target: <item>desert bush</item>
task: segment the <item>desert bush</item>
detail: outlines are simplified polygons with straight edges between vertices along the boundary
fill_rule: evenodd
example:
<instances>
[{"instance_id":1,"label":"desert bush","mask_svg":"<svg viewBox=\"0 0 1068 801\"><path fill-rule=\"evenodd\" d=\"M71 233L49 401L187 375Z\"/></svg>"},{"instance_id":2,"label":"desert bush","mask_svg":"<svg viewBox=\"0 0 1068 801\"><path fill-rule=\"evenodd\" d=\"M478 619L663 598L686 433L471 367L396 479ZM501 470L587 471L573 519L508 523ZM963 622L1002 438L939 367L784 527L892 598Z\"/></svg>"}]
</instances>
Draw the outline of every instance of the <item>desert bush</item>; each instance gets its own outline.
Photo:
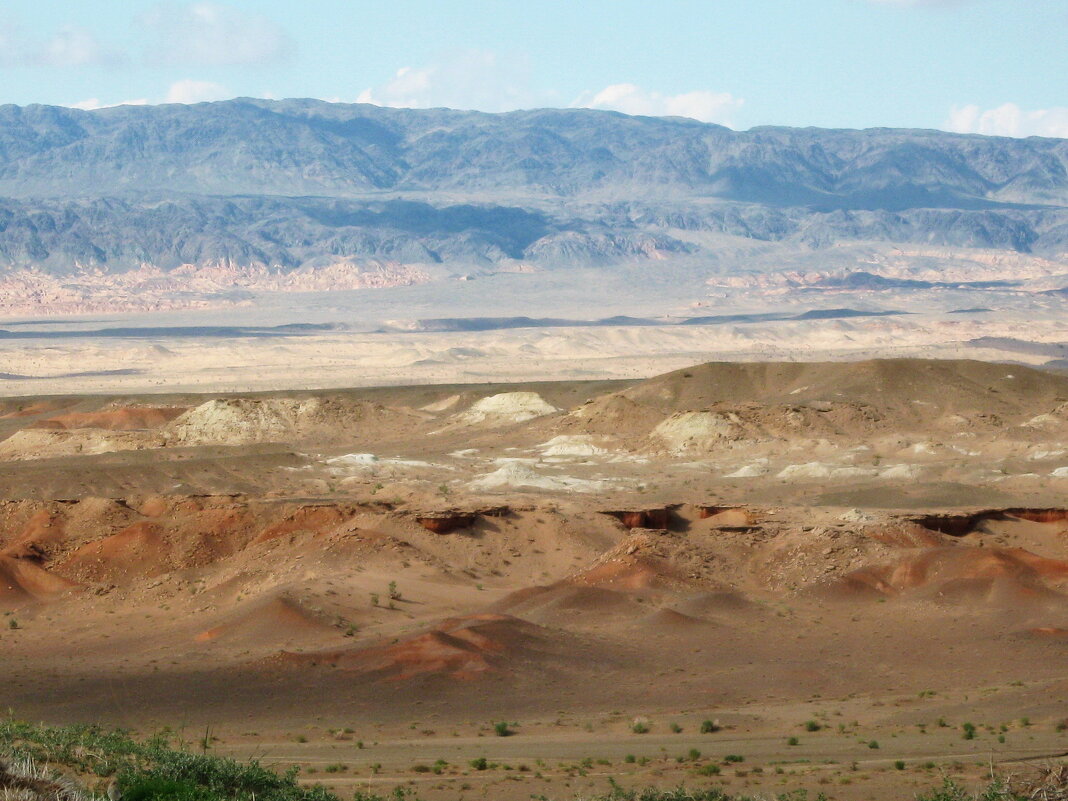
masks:
<instances>
[{"instance_id":1,"label":"desert bush","mask_svg":"<svg viewBox=\"0 0 1068 801\"><path fill-rule=\"evenodd\" d=\"M89 795L79 783L45 765L40 765L28 757L15 760L7 761L0 760L0 798L4 801L34 801L38 799L48 799L48 801L88 801Z\"/></svg>"},{"instance_id":2,"label":"desert bush","mask_svg":"<svg viewBox=\"0 0 1068 801\"><path fill-rule=\"evenodd\" d=\"M297 781L297 768L280 775L255 760L244 762L212 755L192 753L174 742L170 733L163 732L145 741L136 741L125 731L85 725L58 727L37 726L4 719L0 724L0 753L10 761L31 760L38 764L47 764L82 775L113 776L124 801L222 801L337 801L333 795L320 786L303 787Z\"/></svg>"}]
</instances>

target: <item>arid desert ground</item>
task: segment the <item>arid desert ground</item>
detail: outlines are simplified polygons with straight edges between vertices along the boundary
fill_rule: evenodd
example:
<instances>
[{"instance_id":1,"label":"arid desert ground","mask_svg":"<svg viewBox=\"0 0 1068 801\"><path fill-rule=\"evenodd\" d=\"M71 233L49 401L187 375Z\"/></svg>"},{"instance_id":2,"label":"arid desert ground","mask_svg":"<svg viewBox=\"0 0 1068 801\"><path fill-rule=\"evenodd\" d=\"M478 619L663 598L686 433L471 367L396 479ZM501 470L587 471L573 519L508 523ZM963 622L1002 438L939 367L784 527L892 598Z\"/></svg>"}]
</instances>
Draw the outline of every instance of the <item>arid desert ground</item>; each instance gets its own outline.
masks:
<instances>
[{"instance_id":1,"label":"arid desert ground","mask_svg":"<svg viewBox=\"0 0 1068 801\"><path fill-rule=\"evenodd\" d=\"M342 793L412 784L425 799L571 797L623 786L722 786L732 792L775 793L804 788L838 799L903 799L950 776L977 783L992 771L1023 772L1068 754L1068 375L1021 365L961 360L888 359L853 362L705 363L645 379L466 384L232 394L19 395L0 400L0 678L3 706L18 718L58 723L94 721L150 732L169 727L217 752L302 767L305 775Z\"/></svg>"}]
</instances>

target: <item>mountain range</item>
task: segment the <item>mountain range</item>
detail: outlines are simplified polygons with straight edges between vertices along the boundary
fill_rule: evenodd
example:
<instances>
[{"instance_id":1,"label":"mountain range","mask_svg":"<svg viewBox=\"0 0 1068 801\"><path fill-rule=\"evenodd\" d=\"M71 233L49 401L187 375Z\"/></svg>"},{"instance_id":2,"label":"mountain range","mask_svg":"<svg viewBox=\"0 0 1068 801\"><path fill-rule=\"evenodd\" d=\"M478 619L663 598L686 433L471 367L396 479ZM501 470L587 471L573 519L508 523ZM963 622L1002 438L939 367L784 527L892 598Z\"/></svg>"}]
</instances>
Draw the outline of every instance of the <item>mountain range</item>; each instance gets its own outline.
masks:
<instances>
[{"instance_id":1,"label":"mountain range","mask_svg":"<svg viewBox=\"0 0 1068 801\"><path fill-rule=\"evenodd\" d=\"M496 114L442 109L418 110L300 100L236 100L192 105L127 106L90 111L48 106L0 106L0 276L40 290L41 281L65 282L84 275L112 289L121 274L147 271L177 291L213 275L212 287L329 288L332 274L339 286L392 285L488 271L552 270L648 262L651 271L722 262L723 251L768 242L798 252L817 255L843 243L881 243L998 250L1059 260L1068 250L1068 140L999 138L921 130L836 130L765 127L739 131L687 119L639 117L604 111L547 109ZM333 269L317 283L309 276Z\"/></svg>"}]
</instances>

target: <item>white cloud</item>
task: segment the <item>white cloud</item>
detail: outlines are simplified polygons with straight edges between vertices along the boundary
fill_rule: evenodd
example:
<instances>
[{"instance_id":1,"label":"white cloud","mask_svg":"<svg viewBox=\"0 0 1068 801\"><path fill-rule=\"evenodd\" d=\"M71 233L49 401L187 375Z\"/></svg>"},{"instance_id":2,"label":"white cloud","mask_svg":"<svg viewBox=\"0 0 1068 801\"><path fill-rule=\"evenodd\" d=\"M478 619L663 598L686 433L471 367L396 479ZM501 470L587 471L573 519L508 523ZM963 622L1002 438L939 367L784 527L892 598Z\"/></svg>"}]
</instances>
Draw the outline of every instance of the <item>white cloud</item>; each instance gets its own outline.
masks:
<instances>
[{"instance_id":1,"label":"white cloud","mask_svg":"<svg viewBox=\"0 0 1068 801\"><path fill-rule=\"evenodd\" d=\"M729 93L701 90L672 95L646 90L634 84L622 83L609 86L596 93L588 93L579 98L572 106L616 110L627 114L650 116L682 116L706 122L729 124L745 101Z\"/></svg>"},{"instance_id":2,"label":"white cloud","mask_svg":"<svg viewBox=\"0 0 1068 801\"><path fill-rule=\"evenodd\" d=\"M166 64L223 65L260 65L285 59L293 51L293 42L281 27L264 15L245 12L217 2L178 3L160 3L140 20L155 36L147 55L149 61Z\"/></svg>"},{"instance_id":3,"label":"white cloud","mask_svg":"<svg viewBox=\"0 0 1068 801\"><path fill-rule=\"evenodd\" d=\"M97 98L90 98L84 100L69 104L69 107L89 111L104 108L109 108L127 105L148 105L149 101L143 98L139 99L127 100L115 103L106 103Z\"/></svg>"},{"instance_id":4,"label":"white cloud","mask_svg":"<svg viewBox=\"0 0 1068 801\"><path fill-rule=\"evenodd\" d=\"M169 103L189 104L226 99L232 96L224 86L210 82L185 79L174 82L169 88L164 102Z\"/></svg>"},{"instance_id":5,"label":"white cloud","mask_svg":"<svg viewBox=\"0 0 1068 801\"><path fill-rule=\"evenodd\" d=\"M536 92L530 88L528 71L525 59L521 57L503 58L490 51L470 50L452 54L426 66L406 66L399 69L390 80L376 87L365 89L358 95L357 102L393 107L416 108L444 107L495 112L546 105L555 99L555 95Z\"/></svg>"},{"instance_id":6,"label":"white cloud","mask_svg":"<svg viewBox=\"0 0 1068 801\"><path fill-rule=\"evenodd\" d=\"M92 32L84 28L73 26L64 26L44 46L35 59L50 66L67 67L106 65L115 65L123 60L119 54L109 51L100 43Z\"/></svg>"},{"instance_id":7,"label":"white cloud","mask_svg":"<svg viewBox=\"0 0 1068 801\"><path fill-rule=\"evenodd\" d=\"M98 98L90 98L69 104L69 107L85 110L93 110L128 105L145 105L163 103L190 104L226 99L232 97L232 93L224 86L212 82L184 79L172 83L167 89L163 97L151 100L146 98L133 99L116 102L103 102Z\"/></svg>"},{"instance_id":8,"label":"white cloud","mask_svg":"<svg viewBox=\"0 0 1068 801\"><path fill-rule=\"evenodd\" d=\"M521 57L502 57L493 52L472 50L456 53L425 66L406 66L399 69L390 80L376 87L362 90L356 102L403 108L422 108L443 107L498 112L518 109L559 105L560 98L555 93L539 92L531 87L526 61ZM632 84L615 84L595 93L585 93L571 107L614 109L625 113L658 116L683 116L705 121L728 123L743 101L730 94L700 91L669 95L646 91Z\"/></svg>"},{"instance_id":9,"label":"white cloud","mask_svg":"<svg viewBox=\"0 0 1068 801\"><path fill-rule=\"evenodd\" d=\"M1016 137L1038 136L1068 138L1068 107L1055 107L1027 111L1012 103L1007 103L996 108L984 110L976 105L953 107L945 124L946 129L954 132Z\"/></svg>"}]
</instances>

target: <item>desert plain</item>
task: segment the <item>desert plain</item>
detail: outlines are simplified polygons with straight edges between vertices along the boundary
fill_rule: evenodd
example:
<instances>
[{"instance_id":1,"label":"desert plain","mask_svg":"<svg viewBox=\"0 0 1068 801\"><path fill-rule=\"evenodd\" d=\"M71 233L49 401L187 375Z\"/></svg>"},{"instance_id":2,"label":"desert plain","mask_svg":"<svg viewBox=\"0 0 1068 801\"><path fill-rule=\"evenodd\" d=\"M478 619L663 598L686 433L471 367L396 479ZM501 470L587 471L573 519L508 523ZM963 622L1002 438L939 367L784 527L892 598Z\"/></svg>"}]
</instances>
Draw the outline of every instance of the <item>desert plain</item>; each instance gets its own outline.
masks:
<instances>
[{"instance_id":1,"label":"desert plain","mask_svg":"<svg viewBox=\"0 0 1068 801\"><path fill-rule=\"evenodd\" d=\"M0 701L17 718L53 723L96 722L148 734L165 728L213 753L260 759L341 793L411 787L425 799L573 798L624 786L716 786L740 795L807 791L837 799L901 799L954 778L968 784L1053 763L1068 754L1068 376L1051 368L961 359L882 358L853 361L704 362L649 377L435 384L258 392L180 391L14 392L0 400Z\"/></svg>"}]
</instances>

